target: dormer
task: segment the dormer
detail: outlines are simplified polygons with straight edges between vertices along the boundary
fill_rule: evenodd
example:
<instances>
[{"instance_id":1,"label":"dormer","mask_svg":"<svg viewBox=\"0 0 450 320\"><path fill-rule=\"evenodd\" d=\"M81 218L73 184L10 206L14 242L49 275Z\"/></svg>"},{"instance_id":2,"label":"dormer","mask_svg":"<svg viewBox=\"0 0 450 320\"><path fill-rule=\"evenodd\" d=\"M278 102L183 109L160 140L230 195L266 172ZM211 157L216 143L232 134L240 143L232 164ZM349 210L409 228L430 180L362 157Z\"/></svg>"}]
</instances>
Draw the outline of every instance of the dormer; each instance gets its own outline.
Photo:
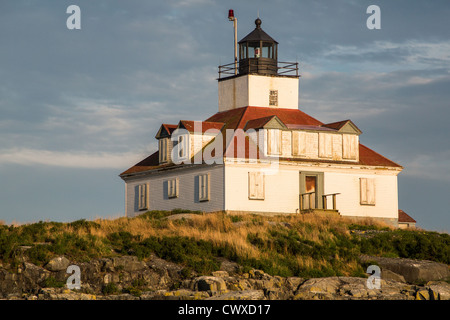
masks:
<instances>
[{"instance_id":1,"label":"dormer","mask_svg":"<svg viewBox=\"0 0 450 320\"><path fill-rule=\"evenodd\" d=\"M159 159L159 164L169 163L172 161L171 156L172 149L173 145L171 138L173 132L177 127L177 125L167 124L162 124L155 137L158 141Z\"/></svg>"},{"instance_id":2,"label":"dormer","mask_svg":"<svg viewBox=\"0 0 450 320\"><path fill-rule=\"evenodd\" d=\"M214 122L196 121L181 120L176 127L171 136L174 148L176 147L177 154L172 156L176 156L178 161L190 160L196 154L202 150L211 140L219 134L225 123Z\"/></svg>"},{"instance_id":3,"label":"dormer","mask_svg":"<svg viewBox=\"0 0 450 320\"><path fill-rule=\"evenodd\" d=\"M320 125L306 125L286 124L275 115L248 120L243 129L261 149L264 150L264 155L272 157L332 161L359 162L359 135L362 133L356 125L350 120L343 121Z\"/></svg>"}]
</instances>

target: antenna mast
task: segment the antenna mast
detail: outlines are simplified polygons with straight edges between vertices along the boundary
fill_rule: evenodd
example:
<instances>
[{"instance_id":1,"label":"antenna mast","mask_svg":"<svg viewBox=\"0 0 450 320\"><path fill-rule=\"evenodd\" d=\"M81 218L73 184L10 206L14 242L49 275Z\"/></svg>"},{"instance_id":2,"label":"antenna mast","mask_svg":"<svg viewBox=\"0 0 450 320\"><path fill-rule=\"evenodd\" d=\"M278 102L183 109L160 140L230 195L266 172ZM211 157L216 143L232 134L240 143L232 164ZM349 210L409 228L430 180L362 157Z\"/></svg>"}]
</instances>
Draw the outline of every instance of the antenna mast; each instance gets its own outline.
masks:
<instances>
[{"instance_id":1,"label":"antenna mast","mask_svg":"<svg viewBox=\"0 0 450 320\"><path fill-rule=\"evenodd\" d=\"M233 21L234 29L234 63L235 75L237 75L238 71L238 65L237 67L238 61L237 55L238 50L237 43L237 19L234 15L234 11L231 9L230 8L228 15L228 17L229 21Z\"/></svg>"}]
</instances>

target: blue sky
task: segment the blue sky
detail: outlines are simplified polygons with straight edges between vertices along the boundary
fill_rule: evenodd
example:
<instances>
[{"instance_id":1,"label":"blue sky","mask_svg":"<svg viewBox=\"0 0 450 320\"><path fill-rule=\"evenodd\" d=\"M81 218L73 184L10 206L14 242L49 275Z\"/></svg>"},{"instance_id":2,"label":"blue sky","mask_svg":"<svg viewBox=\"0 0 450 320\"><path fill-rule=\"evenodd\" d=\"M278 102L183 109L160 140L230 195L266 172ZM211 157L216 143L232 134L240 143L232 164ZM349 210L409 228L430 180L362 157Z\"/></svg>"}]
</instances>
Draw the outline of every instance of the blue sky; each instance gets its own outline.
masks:
<instances>
[{"instance_id":1,"label":"blue sky","mask_svg":"<svg viewBox=\"0 0 450 320\"><path fill-rule=\"evenodd\" d=\"M450 231L450 48L450 3L446 0L424 1L307 0L237 1L188 0L177 1L111 0L32 1L0 1L0 220L7 222L70 221L82 218L117 217L124 214L124 185L118 174L154 151L157 146L154 137L161 123L177 123L179 119L204 120L217 111L217 66L233 61L233 29L227 18L228 9L233 8L238 19L238 37L242 38L254 28L254 21L259 10L263 29L279 42L279 61L299 61L301 72L299 109L324 122L352 119L363 132L360 142L406 167L399 177L399 207L415 218L423 228L440 231ZM68 30L66 8L73 3L81 8L81 30ZM366 8L374 3L381 8L381 30L368 30Z\"/></svg>"}]
</instances>

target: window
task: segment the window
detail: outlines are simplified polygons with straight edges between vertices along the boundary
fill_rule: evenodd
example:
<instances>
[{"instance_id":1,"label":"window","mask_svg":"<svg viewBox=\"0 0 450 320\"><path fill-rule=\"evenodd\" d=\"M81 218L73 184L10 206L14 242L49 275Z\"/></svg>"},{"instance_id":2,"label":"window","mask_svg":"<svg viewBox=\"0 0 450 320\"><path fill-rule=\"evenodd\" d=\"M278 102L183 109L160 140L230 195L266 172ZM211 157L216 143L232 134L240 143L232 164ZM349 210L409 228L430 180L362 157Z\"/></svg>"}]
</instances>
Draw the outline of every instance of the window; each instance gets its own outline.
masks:
<instances>
[{"instance_id":1,"label":"window","mask_svg":"<svg viewBox=\"0 0 450 320\"><path fill-rule=\"evenodd\" d=\"M178 182L178 178L176 178L167 181L168 194L168 198L174 198L178 197L179 192L177 191L179 190L178 187L179 183Z\"/></svg>"},{"instance_id":2,"label":"window","mask_svg":"<svg viewBox=\"0 0 450 320\"><path fill-rule=\"evenodd\" d=\"M210 174L201 174L203 175L199 175L199 201L209 201L210 194L209 190L210 180Z\"/></svg>"},{"instance_id":3,"label":"window","mask_svg":"<svg viewBox=\"0 0 450 320\"><path fill-rule=\"evenodd\" d=\"M375 205L375 179L371 178L360 178L360 204L363 205Z\"/></svg>"},{"instance_id":4,"label":"window","mask_svg":"<svg viewBox=\"0 0 450 320\"><path fill-rule=\"evenodd\" d=\"M188 139L187 141L188 136L186 135L180 135L178 138L178 155L180 160L182 159L186 159L188 154Z\"/></svg>"},{"instance_id":5,"label":"window","mask_svg":"<svg viewBox=\"0 0 450 320\"><path fill-rule=\"evenodd\" d=\"M159 140L159 162L162 163L167 162L168 154L168 140L170 139L164 138Z\"/></svg>"},{"instance_id":6,"label":"window","mask_svg":"<svg viewBox=\"0 0 450 320\"><path fill-rule=\"evenodd\" d=\"M261 172L249 172L248 175L249 190L249 194L248 196L250 200L264 200L264 174Z\"/></svg>"},{"instance_id":7,"label":"window","mask_svg":"<svg viewBox=\"0 0 450 320\"><path fill-rule=\"evenodd\" d=\"M306 156L306 135L304 132L296 131L292 131L292 154L295 156Z\"/></svg>"},{"instance_id":8,"label":"window","mask_svg":"<svg viewBox=\"0 0 450 320\"><path fill-rule=\"evenodd\" d=\"M267 142L268 146L268 154L277 155L281 154L281 130L277 129L269 129L267 130L268 136Z\"/></svg>"},{"instance_id":9,"label":"window","mask_svg":"<svg viewBox=\"0 0 450 320\"><path fill-rule=\"evenodd\" d=\"M322 158L332 158L332 138L333 138L331 134L321 133L319 133L319 157Z\"/></svg>"},{"instance_id":10,"label":"window","mask_svg":"<svg viewBox=\"0 0 450 320\"><path fill-rule=\"evenodd\" d=\"M278 90L270 90L269 93L269 106L278 106Z\"/></svg>"},{"instance_id":11,"label":"window","mask_svg":"<svg viewBox=\"0 0 450 320\"><path fill-rule=\"evenodd\" d=\"M147 210L148 208L148 185L146 184L141 184L139 185L138 186L138 210Z\"/></svg>"},{"instance_id":12,"label":"window","mask_svg":"<svg viewBox=\"0 0 450 320\"><path fill-rule=\"evenodd\" d=\"M357 160L358 138L356 135L343 134L343 157L344 159Z\"/></svg>"}]
</instances>

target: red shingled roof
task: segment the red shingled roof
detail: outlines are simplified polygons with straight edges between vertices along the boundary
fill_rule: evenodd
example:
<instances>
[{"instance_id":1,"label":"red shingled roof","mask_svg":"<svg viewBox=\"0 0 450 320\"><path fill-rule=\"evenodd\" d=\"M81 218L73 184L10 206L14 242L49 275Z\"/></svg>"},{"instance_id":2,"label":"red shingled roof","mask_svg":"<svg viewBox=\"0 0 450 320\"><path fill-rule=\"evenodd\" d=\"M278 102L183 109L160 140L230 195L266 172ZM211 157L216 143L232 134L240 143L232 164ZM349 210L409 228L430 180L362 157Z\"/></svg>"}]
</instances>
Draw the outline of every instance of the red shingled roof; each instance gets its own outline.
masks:
<instances>
[{"instance_id":1,"label":"red shingled roof","mask_svg":"<svg viewBox=\"0 0 450 320\"><path fill-rule=\"evenodd\" d=\"M202 133L210 129L214 129L221 130L225 123L221 122L201 121L200 121L181 120L180 123L184 128L190 132L200 132L198 131L200 128Z\"/></svg>"},{"instance_id":2,"label":"red shingled roof","mask_svg":"<svg viewBox=\"0 0 450 320\"><path fill-rule=\"evenodd\" d=\"M230 148L231 140L226 141L225 129L243 129L250 122L252 126L266 122L276 115L288 128L306 128L321 127L325 129L324 124L316 119L297 109L253 107L249 106L221 112L215 114L202 122L202 132L210 128L221 130L223 134L223 148L225 156L232 154L237 155ZM354 164L362 165L384 167L392 167L403 168L401 166L360 143L359 148L359 162ZM166 165L158 166L158 151L139 163L122 173L123 174L145 171L158 167L168 166ZM282 159L286 160L303 162L305 161L339 163L349 163L344 161L318 160L296 159L292 158L286 159ZM194 121L186 121L184 120L180 122L188 131L193 132L194 128ZM326 126L336 127L328 129L335 130L346 123L346 121L335 122ZM247 140L246 145L246 149L253 145L252 141ZM249 157L249 151L245 150L245 158ZM231 141L236 141L237 135Z\"/></svg>"},{"instance_id":3,"label":"red shingled roof","mask_svg":"<svg viewBox=\"0 0 450 320\"><path fill-rule=\"evenodd\" d=\"M409 223L416 223L416 220L415 220L402 210L398 210L398 222Z\"/></svg>"},{"instance_id":4,"label":"red shingled roof","mask_svg":"<svg viewBox=\"0 0 450 320\"><path fill-rule=\"evenodd\" d=\"M235 129L239 128L243 129L246 123L251 120L267 117L276 115L284 124L288 125L292 124L301 125L310 125L319 126L324 124L303 112L297 109L270 108L258 107L253 107L249 106L217 113L205 121L223 122L227 124L227 128L231 128Z\"/></svg>"}]
</instances>

